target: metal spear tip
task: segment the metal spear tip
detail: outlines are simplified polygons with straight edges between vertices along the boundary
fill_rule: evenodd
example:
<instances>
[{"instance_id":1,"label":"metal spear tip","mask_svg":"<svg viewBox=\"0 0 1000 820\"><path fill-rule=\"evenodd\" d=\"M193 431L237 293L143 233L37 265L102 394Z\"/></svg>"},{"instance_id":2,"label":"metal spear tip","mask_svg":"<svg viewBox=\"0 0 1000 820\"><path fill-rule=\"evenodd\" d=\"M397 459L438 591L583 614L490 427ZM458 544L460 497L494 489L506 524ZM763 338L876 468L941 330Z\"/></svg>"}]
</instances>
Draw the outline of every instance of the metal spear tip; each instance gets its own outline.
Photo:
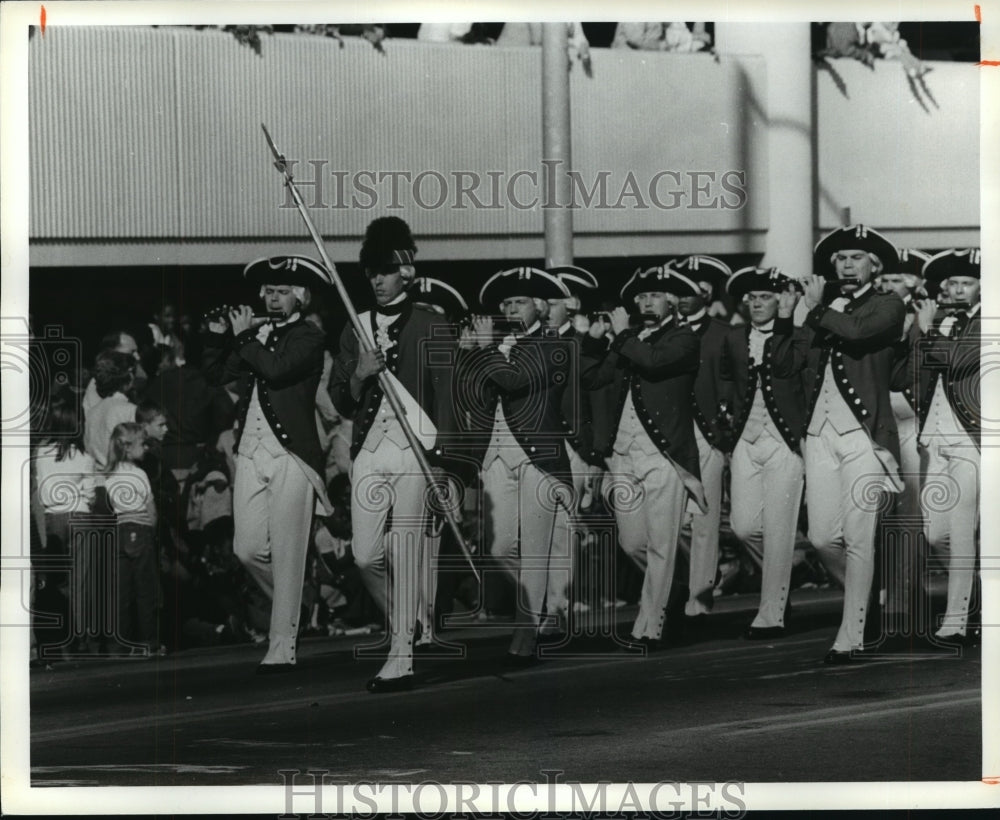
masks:
<instances>
[{"instance_id":1,"label":"metal spear tip","mask_svg":"<svg viewBox=\"0 0 1000 820\"><path fill-rule=\"evenodd\" d=\"M284 155L279 152L265 125L261 122L261 127L264 133L268 145L275 159L274 165L280 172L285 172L287 167L287 161Z\"/></svg>"}]
</instances>

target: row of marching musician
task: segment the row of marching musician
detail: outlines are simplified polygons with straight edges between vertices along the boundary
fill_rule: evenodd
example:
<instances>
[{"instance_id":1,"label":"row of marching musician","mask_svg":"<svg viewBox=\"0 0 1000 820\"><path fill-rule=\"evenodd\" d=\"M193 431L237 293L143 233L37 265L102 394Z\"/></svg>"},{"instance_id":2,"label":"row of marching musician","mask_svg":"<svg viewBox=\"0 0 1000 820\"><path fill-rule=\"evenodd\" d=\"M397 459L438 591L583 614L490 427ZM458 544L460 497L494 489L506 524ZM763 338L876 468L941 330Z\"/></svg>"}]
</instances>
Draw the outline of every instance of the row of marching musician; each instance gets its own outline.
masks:
<instances>
[{"instance_id":1,"label":"row of marching musician","mask_svg":"<svg viewBox=\"0 0 1000 820\"><path fill-rule=\"evenodd\" d=\"M978 362L979 251L947 251L932 257L898 250L879 233L862 225L836 230L818 242L814 275L795 279L774 269L747 268L731 273L721 261L698 255L636 272L620 291L620 306L575 324L574 313L600 289L596 277L577 267L515 268L494 274L479 289L482 312L469 317L463 296L442 281L415 277L415 243L405 222L388 216L370 224L359 256L377 305L344 329L327 389L339 412L352 419L352 551L369 591L389 618L389 655L367 689L383 693L412 687L416 623L431 632L435 558L427 521L458 504L444 477L482 487L480 544L517 584L519 611L505 663L514 667L534 663L540 628L551 620L566 622L574 524L584 479L599 464L621 547L644 574L637 618L624 644L654 649L661 645L682 525L691 520L687 616L702 617L711 607L717 569L724 466L730 462L731 526L762 564L762 602L744 637L769 640L784 634L795 534L804 491L811 541L845 592L842 622L825 662L846 663L862 656L880 529L887 510L919 503L917 441L929 460L924 473L942 475L954 490L952 503L925 505L925 529L931 544L950 543L948 606L937 637L967 640L978 514L979 415ZM323 334L300 318L314 289L331 283L330 271L300 256L251 263L246 275L258 284L271 315L256 320L245 306L214 324L217 379L243 379L234 497L234 550L273 600L269 649L259 672L294 669L302 574L313 509L328 507L311 412L322 366ZM744 309L745 323L736 326L714 317L719 284ZM918 298L921 286L937 287L950 303L947 317L936 300Z\"/></svg>"}]
</instances>

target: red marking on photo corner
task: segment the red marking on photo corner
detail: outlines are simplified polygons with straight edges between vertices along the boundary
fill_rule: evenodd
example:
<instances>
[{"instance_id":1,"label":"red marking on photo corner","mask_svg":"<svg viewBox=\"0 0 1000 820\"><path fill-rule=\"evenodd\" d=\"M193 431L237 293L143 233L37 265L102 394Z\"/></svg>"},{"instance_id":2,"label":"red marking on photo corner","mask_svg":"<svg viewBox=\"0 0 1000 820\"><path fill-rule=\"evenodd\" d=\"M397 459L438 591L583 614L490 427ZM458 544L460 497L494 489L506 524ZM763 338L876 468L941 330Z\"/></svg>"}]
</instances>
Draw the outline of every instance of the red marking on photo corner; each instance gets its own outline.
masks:
<instances>
[{"instance_id":1,"label":"red marking on photo corner","mask_svg":"<svg viewBox=\"0 0 1000 820\"><path fill-rule=\"evenodd\" d=\"M46 23L46 8L42 4L40 14L40 30L43 37L45 33Z\"/></svg>"},{"instance_id":2,"label":"red marking on photo corner","mask_svg":"<svg viewBox=\"0 0 1000 820\"><path fill-rule=\"evenodd\" d=\"M982 23L981 12L981 8L978 4L974 6L975 19L978 23Z\"/></svg>"},{"instance_id":3,"label":"red marking on photo corner","mask_svg":"<svg viewBox=\"0 0 1000 820\"><path fill-rule=\"evenodd\" d=\"M980 61L975 65L980 66L991 66L993 67L1000 66L1000 60L988 60L984 61Z\"/></svg>"}]
</instances>

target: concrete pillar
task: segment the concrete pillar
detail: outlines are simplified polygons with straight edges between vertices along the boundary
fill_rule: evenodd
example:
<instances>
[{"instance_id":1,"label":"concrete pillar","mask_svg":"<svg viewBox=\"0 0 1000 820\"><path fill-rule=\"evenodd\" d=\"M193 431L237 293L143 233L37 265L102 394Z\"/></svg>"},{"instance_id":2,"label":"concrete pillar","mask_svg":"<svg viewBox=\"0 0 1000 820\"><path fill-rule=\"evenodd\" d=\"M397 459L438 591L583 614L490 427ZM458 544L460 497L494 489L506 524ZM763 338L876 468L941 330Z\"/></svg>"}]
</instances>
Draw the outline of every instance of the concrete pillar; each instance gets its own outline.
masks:
<instances>
[{"instance_id":1,"label":"concrete pillar","mask_svg":"<svg viewBox=\"0 0 1000 820\"><path fill-rule=\"evenodd\" d=\"M542 90L543 176L546 186L543 210L546 266L573 264L573 232L572 211L566 206L570 201L571 189L568 171L572 169L569 70L567 51L568 47L567 25L563 23L544 23L543 28L542 51Z\"/></svg>"},{"instance_id":2,"label":"concrete pillar","mask_svg":"<svg viewBox=\"0 0 1000 820\"><path fill-rule=\"evenodd\" d=\"M715 23L716 49L723 59L746 55L761 55L766 61L766 86L760 89L751 81L749 90L762 105L762 114L768 125L768 229L763 266L776 266L794 277L812 273L812 248L814 244L815 207L813 90L810 23Z\"/></svg>"}]
</instances>

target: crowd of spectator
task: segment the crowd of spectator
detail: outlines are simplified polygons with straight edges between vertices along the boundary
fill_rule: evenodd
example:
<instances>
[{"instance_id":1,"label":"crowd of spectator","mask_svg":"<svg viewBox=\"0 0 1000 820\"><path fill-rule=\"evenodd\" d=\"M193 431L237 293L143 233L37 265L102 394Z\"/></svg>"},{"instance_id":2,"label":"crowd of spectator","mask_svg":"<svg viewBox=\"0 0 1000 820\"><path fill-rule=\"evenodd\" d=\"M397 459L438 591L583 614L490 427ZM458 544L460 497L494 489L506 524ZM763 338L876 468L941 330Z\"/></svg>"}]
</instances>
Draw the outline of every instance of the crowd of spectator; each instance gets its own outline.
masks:
<instances>
[{"instance_id":1,"label":"crowd of spectator","mask_svg":"<svg viewBox=\"0 0 1000 820\"><path fill-rule=\"evenodd\" d=\"M147 657L189 646L265 639L269 603L250 582L232 550L232 497L234 425L237 421L233 387L209 385L201 369L199 335L189 321L178 321L175 306L166 303L144 327L114 329L102 338L89 368L35 400L47 403L43 429L37 431L32 460L32 551L37 569L33 586L36 611L46 614L37 620L34 636L45 658L93 654ZM348 502L343 483L349 464L350 422L338 415L323 388L319 397L316 422L328 456L326 477L341 505L332 519L317 523L317 558L307 578L313 628L332 631L366 627L378 619L350 571ZM115 589L118 599L111 603L100 592ZM114 546L114 556L100 553L108 542ZM111 528L115 538L101 538ZM319 315L310 318L322 327Z\"/></svg>"},{"instance_id":2,"label":"crowd of spectator","mask_svg":"<svg viewBox=\"0 0 1000 820\"><path fill-rule=\"evenodd\" d=\"M814 55L818 58L854 58L870 66L877 60L898 60L910 78L920 78L929 71L926 60L978 61L978 30L974 23L840 22L812 23ZM396 23L197 26L225 30L242 44L262 54L262 38L277 33L295 33L332 38L342 46L350 38L366 39L376 50L384 54L387 40L415 40L423 42L494 46L537 46L541 44L541 23L441 23L405 24ZM681 53L713 52L715 36L713 22L576 22L568 24L572 55L584 62L590 48L623 48ZM911 42L920 42L915 55Z\"/></svg>"},{"instance_id":3,"label":"crowd of spectator","mask_svg":"<svg viewBox=\"0 0 1000 820\"><path fill-rule=\"evenodd\" d=\"M920 78L930 71L925 60L974 61L979 60L978 27L977 23L822 22L813 24L813 52L816 59L835 58L856 59L871 67L878 59L899 61L910 79ZM527 46L541 44L540 23L442 23L420 24L388 23L325 24L198 25L191 28L222 30L261 56L266 37L278 33L297 33L334 39L342 48L347 38L367 40L377 52L385 54L385 42L392 39L472 45ZM636 22L618 23L588 22L570 24L571 49L584 64L590 48L624 48L682 53L714 52L714 24L710 22ZM916 56L907 41L919 38L920 47ZM31 26L28 37L33 37L36 29Z\"/></svg>"},{"instance_id":4,"label":"crowd of spectator","mask_svg":"<svg viewBox=\"0 0 1000 820\"><path fill-rule=\"evenodd\" d=\"M842 57L855 59L870 67L879 59L899 61L909 78L917 79L932 69L913 55L906 40L900 37L899 22L861 22L853 23L831 22L826 26L824 47L817 52L819 57Z\"/></svg>"}]
</instances>

